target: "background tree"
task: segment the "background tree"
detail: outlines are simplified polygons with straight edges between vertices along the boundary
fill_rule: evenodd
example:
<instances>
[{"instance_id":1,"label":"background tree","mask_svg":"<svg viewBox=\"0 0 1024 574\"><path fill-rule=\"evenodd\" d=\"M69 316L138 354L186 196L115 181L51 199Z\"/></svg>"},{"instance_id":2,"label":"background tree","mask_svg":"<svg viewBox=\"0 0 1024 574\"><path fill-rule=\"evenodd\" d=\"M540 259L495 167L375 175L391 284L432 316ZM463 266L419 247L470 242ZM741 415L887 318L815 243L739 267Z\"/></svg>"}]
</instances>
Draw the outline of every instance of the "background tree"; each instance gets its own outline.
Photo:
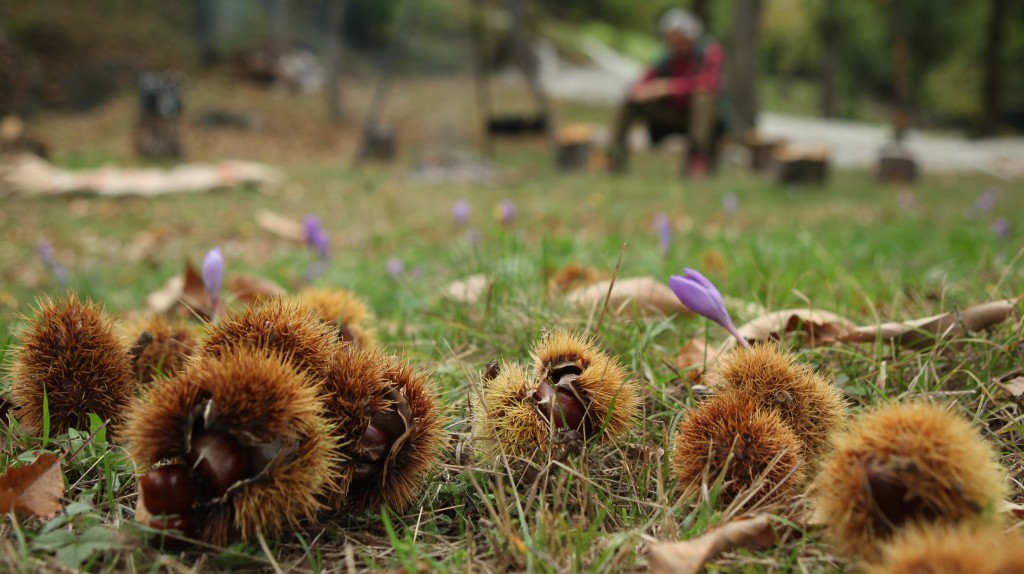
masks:
<instances>
[{"instance_id":1,"label":"background tree","mask_svg":"<svg viewBox=\"0 0 1024 574\"><path fill-rule=\"evenodd\" d=\"M736 113L736 127L741 133L756 127L759 108L758 89L758 72L759 68L758 37L760 17L762 4L761 0L734 0L732 4L733 10L732 18L731 49L729 56L729 84L731 88L733 105Z\"/></svg>"}]
</instances>

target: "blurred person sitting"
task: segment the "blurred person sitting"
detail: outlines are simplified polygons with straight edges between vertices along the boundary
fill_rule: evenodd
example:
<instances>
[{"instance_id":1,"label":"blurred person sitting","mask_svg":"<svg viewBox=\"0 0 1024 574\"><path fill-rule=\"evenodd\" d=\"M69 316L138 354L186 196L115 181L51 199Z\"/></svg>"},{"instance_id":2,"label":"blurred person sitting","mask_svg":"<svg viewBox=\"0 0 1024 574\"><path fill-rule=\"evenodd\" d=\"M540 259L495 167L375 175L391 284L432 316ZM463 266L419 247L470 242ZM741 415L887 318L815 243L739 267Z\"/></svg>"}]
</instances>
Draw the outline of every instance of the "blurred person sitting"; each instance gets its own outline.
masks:
<instances>
[{"instance_id":1,"label":"blurred person sitting","mask_svg":"<svg viewBox=\"0 0 1024 574\"><path fill-rule=\"evenodd\" d=\"M687 176L697 178L705 176L713 165L718 141L725 132L727 103L723 91L723 52L718 43L704 34L702 21L685 9L675 8L665 11L658 26L668 52L630 87L626 100L619 110L613 130L610 166L615 171L625 171L628 151L627 136L633 122L640 119L646 122L651 142L658 145L669 134L683 134L688 140Z\"/></svg>"}]
</instances>

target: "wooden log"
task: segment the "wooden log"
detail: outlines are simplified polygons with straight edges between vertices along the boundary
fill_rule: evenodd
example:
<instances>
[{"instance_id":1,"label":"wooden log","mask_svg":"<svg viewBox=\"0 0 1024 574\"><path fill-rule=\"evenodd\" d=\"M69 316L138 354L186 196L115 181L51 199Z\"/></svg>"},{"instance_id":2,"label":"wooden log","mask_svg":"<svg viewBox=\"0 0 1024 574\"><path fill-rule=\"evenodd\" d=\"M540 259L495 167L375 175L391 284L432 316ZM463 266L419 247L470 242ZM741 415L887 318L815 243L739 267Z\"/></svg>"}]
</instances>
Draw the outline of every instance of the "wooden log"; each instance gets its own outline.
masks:
<instances>
[{"instance_id":1,"label":"wooden log","mask_svg":"<svg viewBox=\"0 0 1024 574\"><path fill-rule=\"evenodd\" d=\"M744 142L750 153L750 166L753 172L762 172L768 170L771 166L775 150L786 143L785 139L777 138L765 138L755 131L752 130L747 133L744 139Z\"/></svg>"},{"instance_id":2,"label":"wooden log","mask_svg":"<svg viewBox=\"0 0 1024 574\"><path fill-rule=\"evenodd\" d=\"M555 156L556 166L560 169L566 171L582 169L588 167L593 147L593 135L590 126L579 124L574 124L561 128L556 135Z\"/></svg>"},{"instance_id":3,"label":"wooden log","mask_svg":"<svg viewBox=\"0 0 1024 574\"><path fill-rule=\"evenodd\" d=\"M792 146L781 146L776 149L773 159L776 171L776 183L790 185L824 185L828 178L830 158L829 149L822 147L799 148Z\"/></svg>"},{"instance_id":4,"label":"wooden log","mask_svg":"<svg viewBox=\"0 0 1024 574\"><path fill-rule=\"evenodd\" d=\"M916 182L919 176L919 169L915 157L908 149L896 142L887 143L880 151L876 177L879 182L888 183L899 183L908 184Z\"/></svg>"}]
</instances>

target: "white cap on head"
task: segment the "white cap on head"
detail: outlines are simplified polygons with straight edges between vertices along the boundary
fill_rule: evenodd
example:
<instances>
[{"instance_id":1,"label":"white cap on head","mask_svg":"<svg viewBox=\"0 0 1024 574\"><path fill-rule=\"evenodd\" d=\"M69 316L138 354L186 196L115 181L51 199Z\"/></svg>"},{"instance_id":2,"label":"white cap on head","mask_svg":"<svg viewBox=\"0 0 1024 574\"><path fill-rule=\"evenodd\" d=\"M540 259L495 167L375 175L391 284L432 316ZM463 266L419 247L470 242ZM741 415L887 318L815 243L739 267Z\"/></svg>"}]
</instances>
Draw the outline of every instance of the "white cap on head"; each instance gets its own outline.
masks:
<instances>
[{"instance_id":1,"label":"white cap on head","mask_svg":"<svg viewBox=\"0 0 1024 574\"><path fill-rule=\"evenodd\" d=\"M659 22L659 29L662 35L672 30L678 31L694 42L700 39L703 34L703 25L699 19L688 10L681 8L673 8L666 11L661 18Z\"/></svg>"}]
</instances>

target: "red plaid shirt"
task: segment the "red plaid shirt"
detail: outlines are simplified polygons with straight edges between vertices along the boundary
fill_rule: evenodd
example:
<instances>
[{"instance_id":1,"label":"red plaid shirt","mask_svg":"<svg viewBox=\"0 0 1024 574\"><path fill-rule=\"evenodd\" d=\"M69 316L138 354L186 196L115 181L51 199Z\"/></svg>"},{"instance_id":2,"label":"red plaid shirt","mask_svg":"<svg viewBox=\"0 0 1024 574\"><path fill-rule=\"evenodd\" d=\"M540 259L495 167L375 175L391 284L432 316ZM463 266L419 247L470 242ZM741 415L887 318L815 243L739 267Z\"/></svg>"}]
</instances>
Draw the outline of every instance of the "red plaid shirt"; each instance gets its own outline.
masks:
<instances>
[{"instance_id":1,"label":"red plaid shirt","mask_svg":"<svg viewBox=\"0 0 1024 574\"><path fill-rule=\"evenodd\" d=\"M670 97L674 105L685 108L689 102L689 94L696 92L719 92L724 84L722 77L722 65L723 57L721 47L715 42L709 40L699 44L686 56L670 54L646 71L637 84L642 84L657 79L668 79L670 86Z\"/></svg>"}]
</instances>

